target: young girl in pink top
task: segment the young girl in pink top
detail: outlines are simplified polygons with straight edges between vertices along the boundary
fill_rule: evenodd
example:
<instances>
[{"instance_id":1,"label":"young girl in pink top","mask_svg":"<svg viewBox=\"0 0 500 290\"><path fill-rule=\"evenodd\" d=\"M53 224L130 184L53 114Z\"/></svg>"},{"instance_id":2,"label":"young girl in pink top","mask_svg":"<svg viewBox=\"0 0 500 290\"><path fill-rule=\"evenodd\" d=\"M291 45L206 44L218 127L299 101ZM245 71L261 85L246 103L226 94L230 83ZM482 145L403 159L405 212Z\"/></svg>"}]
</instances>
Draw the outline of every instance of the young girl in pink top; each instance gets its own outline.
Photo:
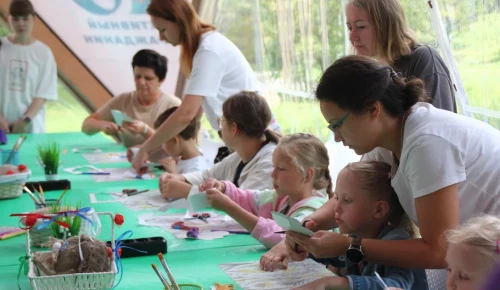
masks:
<instances>
[{"instance_id":1,"label":"young girl in pink top","mask_svg":"<svg viewBox=\"0 0 500 290\"><path fill-rule=\"evenodd\" d=\"M208 179L200 185L199 190L207 192L207 200L212 207L224 211L238 222L251 233L251 235L264 245L269 248L275 245L285 238L285 234L276 234L275 232L284 230L272 219L271 211L280 212L299 221L308 216L328 200L327 196L317 191L326 188L329 197L331 194L331 177L328 169L329 161L327 150L319 139L309 134L292 134L282 138L273 153L273 161L274 169L272 175L274 189L258 191L254 190L241 190L229 181L220 181L213 179Z\"/></svg>"}]
</instances>

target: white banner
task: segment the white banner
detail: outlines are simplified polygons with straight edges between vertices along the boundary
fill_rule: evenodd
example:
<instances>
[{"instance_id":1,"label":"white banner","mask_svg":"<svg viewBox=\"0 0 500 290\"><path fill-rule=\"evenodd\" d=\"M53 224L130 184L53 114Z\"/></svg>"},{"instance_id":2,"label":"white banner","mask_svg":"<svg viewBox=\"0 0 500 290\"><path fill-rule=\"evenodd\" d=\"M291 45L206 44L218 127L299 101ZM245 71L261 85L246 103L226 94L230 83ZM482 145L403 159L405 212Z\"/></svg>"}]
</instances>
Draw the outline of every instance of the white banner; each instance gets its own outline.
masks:
<instances>
[{"instance_id":1,"label":"white banner","mask_svg":"<svg viewBox=\"0 0 500 290\"><path fill-rule=\"evenodd\" d=\"M133 72L131 64L133 55L141 49L147 48L155 50L168 58L168 71L166 79L162 86L163 91L170 94L174 95L179 69L179 63L180 47L174 47L164 42L160 42L157 30L152 26L149 15L145 12L150 0L31 0L38 14L56 34L97 77L114 95L135 90Z\"/></svg>"}]
</instances>

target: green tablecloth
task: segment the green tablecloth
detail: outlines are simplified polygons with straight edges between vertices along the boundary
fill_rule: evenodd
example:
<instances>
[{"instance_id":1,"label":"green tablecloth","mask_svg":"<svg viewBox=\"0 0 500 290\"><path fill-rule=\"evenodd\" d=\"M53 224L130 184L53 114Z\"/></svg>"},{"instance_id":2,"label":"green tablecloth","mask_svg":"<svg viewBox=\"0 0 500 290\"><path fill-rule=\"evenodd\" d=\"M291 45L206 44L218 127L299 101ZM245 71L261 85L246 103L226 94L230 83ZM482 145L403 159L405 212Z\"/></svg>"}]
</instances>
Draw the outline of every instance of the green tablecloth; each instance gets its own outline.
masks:
<instances>
[{"instance_id":1,"label":"green tablecloth","mask_svg":"<svg viewBox=\"0 0 500 290\"><path fill-rule=\"evenodd\" d=\"M157 189L157 180L138 180L94 183L93 177L88 175L75 175L67 173L61 170L57 179L70 179L72 189L65 195L64 203L73 204L79 203L83 206L92 206L97 211L108 211L124 215L125 219L124 225L116 230L116 236L127 230L132 230L135 238L162 236L167 239L168 245L167 261L176 279L184 283L198 283L208 290L213 282L226 283L232 283L231 279L220 270L217 265L223 263L257 261L266 250L254 239L248 235L231 235L221 239L210 241L194 240L178 240L168 232L158 228L138 226L137 221L137 215L144 213L130 210L120 203L111 203L91 204L87 194L92 193L120 191L124 188ZM66 154L62 155L63 167L70 167L89 164L81 154L72 152L73 148L93 147L101 149L105 152L125 152L124 148L113 140L100 134L89 137L81 133L64 133L62 134L47 134L29 135L20 151L20 163L26 164L32 172L31 181L45 180L42 168L37 163L37 153L36 146L51 140L57 141L61 146L62 150L66 149ZM117 289L161 289L161 283L150 267L152 263L159 264L157 256L123 259L124 277ZM0 241L0 282L0 289L16 289L19 264L18 259L25 254L25 246L26 236L17 237ZM8 216L12 213L28 212L34 210L34 203L26 193L21 197L9 200L0 200L0 226L17 226L19 219ZM110 221L103 219L103 230L99 238L103 240L109 240L111 236L110 231ZM119 164L100 164L95 166L100 168L129 167L127 163ZM10 149L17 139L17 135L9 135L9 141L7 145L1 146L1 149ZM52 191L46 193L46 198L58 198L62 191ZM27 277L22 274L21 283L23 289L29 289Z\"/></svg>"}]
</instances>

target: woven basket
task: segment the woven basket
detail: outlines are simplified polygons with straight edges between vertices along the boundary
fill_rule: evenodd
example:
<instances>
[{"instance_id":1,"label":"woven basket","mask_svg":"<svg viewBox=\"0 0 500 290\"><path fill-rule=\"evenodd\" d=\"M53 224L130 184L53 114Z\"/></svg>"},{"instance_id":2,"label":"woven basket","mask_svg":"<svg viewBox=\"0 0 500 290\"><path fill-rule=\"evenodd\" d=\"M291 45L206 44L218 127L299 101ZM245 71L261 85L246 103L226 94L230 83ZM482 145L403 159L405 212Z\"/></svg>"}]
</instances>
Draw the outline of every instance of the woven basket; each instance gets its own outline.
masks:
<instances>
[{"instance_id":1,"label":"woven basket","mask_svg":"<svg viewBox=\"0 0 500 290\"><path fill-rule=\"evenodd\" d=\"M31 239L30 230L26 234L26 250L29 257L29 267L28 278L33 290L57 290L80 289L93 290L112 289L117 272L115 267L112 266L115 264L115 256L112 254L111 268L109 272L90 273L70 274L46 276L40 276L36 273L40 272L34 264L31 257L32 256L30 244L31 244ZM98 215L109 215L112 221L111 224L112 241L111 246L114 251L115 248L115 241L114 224L113 220L114 216L112 213L108 212L105 213L99 212Z\"/></svg>"},{"instance_id":2,"label":"woven basket","mask_svg":"<svg viewBox=\"0 0 500 290\"><path fill-rule=\"evenodd\" d=\"M22 185L25 184L31 175L31 171L27 171L22 173L7 175L0 176L0 199L7 199L16 198L22 195L23 191Z\"/></svg>"}]
</instances>

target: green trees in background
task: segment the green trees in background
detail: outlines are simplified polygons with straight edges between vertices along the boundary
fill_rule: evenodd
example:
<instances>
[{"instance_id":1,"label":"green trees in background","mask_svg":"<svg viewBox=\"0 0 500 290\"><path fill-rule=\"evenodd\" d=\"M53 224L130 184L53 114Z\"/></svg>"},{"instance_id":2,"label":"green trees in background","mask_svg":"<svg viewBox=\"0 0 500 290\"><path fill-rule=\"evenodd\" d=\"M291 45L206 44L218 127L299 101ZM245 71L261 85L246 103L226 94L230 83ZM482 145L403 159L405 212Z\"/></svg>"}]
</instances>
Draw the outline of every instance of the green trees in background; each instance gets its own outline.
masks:
<instances>
[{"instance_id":1,"label":"green trees in background","mask_svg":"<svg viewBox=\"0 0 500 290\"><path fill-rule=\"evenodd\" d=\"M286 133L305 131L317 134L324 139L328 137L328 132L316 106L303 96L311 96L316 83L323 70L336 59L351 51L346 51L346 32L343 11L346 1L316 0L253 0L245 1L223 0L211 0L208 5L213 6L204 17L208 22L212 19L218 30L234 42L242 51L259 75L260 80L270 88L266 93L275 112ZM450 39L461 77L471 105L500 111L500 84L494 77L500 74L500 0L440 0L439 4L445 27ZM432 46L438 49L436 37L431 24L427 1L421 0L401 0L407 20L416 34L418 41ZM496 120L492 120L491 124L500 128Z\"/></svg>"}]
</instances>

